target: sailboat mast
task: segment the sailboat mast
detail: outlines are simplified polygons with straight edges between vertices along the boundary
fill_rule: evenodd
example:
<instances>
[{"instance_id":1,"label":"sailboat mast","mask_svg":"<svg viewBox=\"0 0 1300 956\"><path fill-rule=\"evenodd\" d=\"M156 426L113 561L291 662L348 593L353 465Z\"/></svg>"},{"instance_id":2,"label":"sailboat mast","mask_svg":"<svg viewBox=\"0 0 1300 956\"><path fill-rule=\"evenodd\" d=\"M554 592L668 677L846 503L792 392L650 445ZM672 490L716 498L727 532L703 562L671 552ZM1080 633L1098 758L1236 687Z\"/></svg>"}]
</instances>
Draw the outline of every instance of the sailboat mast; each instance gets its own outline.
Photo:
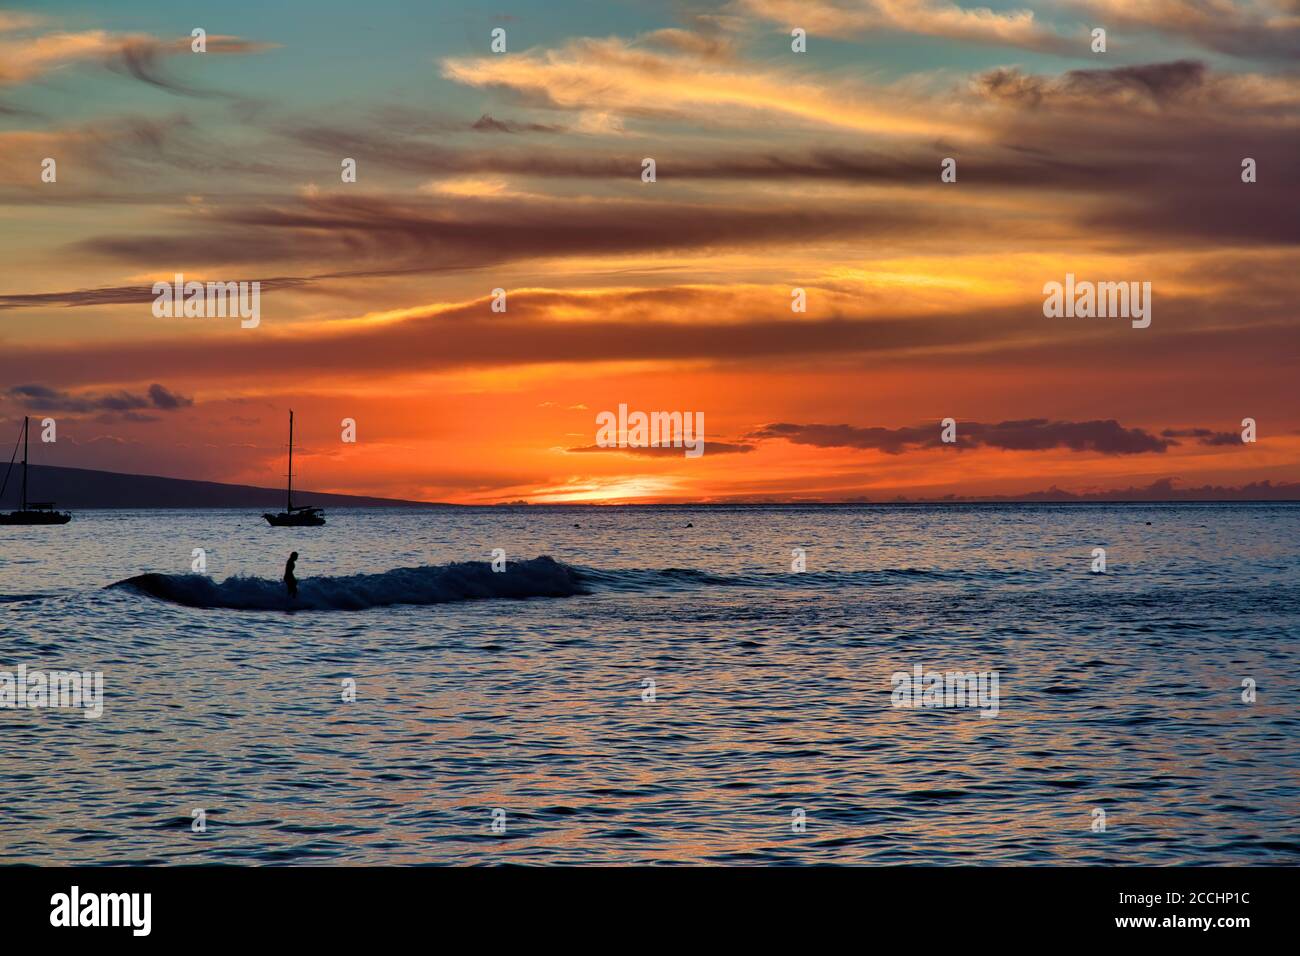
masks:
<instances>
[{"instance_id":1,"label":"sailboat mast","mask_svg":"<svg viewBox=\"0 0 1300 956\"><path fill-rule=\"evenodd\" d=\"M27 511L27 489L28 467L28 442L29 420L26 415L24 418L24 452L23 471L22 494L21 511Z\"/></svg>"},{"instance_id":2,"label":"sailboat mast","mask_svg":"<svg viewBox=\"0 0 1300 956\"><path fill-rule=\"evenodd\" d=\"M290 409L289 426L289 448L288 471L287 500L286 512L292 512L292 478L293 474L292 469L293 443L293 411Z\"/></svg>"}]
</instances>

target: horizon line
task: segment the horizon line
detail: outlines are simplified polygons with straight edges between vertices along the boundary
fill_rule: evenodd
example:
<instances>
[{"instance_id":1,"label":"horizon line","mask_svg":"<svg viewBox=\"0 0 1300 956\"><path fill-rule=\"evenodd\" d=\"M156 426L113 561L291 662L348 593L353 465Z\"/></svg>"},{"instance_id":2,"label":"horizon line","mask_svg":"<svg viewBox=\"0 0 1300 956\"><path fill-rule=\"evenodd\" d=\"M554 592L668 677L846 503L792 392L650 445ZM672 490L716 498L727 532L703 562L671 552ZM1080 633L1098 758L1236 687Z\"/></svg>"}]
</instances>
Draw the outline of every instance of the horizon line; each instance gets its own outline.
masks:
<instances>
[{"instance_id":1,"label":"horizon line","mask_svg":"<svg viewBox=\"0 0 1300 956\"><path fill-rule=\"evenodd\" d=\"M951 494L933 497L848 498L793 500L697 500L693 501L671 500L656 501L634 500L607 501L535 502L522 499L485 503L463 503L394 497L378 494L302 489L300 494L334 497L366 499L386 504L368 505L331 504L333 508L406 506L411 507L477 508L526 507L534 508L609 507L811 507L941 505L1118 504L1194 504L1255 503L1288 504L1300 503L1300 483L1284 482L1276 484L1267 479L1242 486L1204 486L1187 490L1193 493L1216 487L1226 496L1250 488L1269 489L1295 495L1286 497L1232 497L1216 496L1180 497L1172 495L1145 497L1101 497L1108 494L1141 493L1144 489L1127 488L1108 491L1075 493L1052 486L1048 489L1003 496L963 496ZM32 464L33 471L75 472L131 479L197 484L279 495L282 489L214 480L119 472L73 466ZM196 505L174 504L141 508L133 505L75 506L87 510L171 510L183 508L213 509L242 508L246 505ZM1154 488L1175 479L1156 480L1147 488Z\"/></svg>"}]
</instances>

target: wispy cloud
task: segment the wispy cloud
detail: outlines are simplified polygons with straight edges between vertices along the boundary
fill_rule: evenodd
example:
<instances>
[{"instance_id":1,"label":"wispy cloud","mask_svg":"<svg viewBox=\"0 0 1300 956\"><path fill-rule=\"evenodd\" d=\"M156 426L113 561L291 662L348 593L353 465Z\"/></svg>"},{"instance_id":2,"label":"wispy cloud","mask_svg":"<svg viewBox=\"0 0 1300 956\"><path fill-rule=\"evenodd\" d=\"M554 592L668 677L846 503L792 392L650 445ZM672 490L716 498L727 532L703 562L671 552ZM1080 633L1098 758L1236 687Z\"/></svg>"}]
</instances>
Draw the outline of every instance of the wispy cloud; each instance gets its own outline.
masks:
<instances>
[{"instance_id":1,"label":"wispy cloud","mask_svg":"<svg viewBox=\"0 0 1300 956\"><path fill-rule=\"evenodd\" d=\"M191 53L191 42L189 38L173 41L160 40L152 37L131 37L122 40L108 62L110 66L154 87L176 95L195 97L225 97L229 94L188 84L170 75L163 67L165 58ZM256 42L233 36L213 35L206 38L206 55L258 53L275 48L275 44Z\"/></svg>"},{"instance_id":2,"label":"wispy cloud","mask_svg":"<svg viewBox=\"0 0 1300 956\"><path fill-rule=\"evenodd\" d=\"M1300 11L1293 0L1113 0L1067 0L1068 5L1111 28L1154 32L1191 41L1203 48L1237 56L1286 60L1300 56Z\"/></svg>"},{"instance_id":3,"label":"wispy cloud","mask_svg":"<svg viewBox=\"0 0 1300 956\"><path fill-rule=\"evenodd\" d=\"M1003 46L1043 52L1080 53L1084 48L1082 34L1071 41L1037 22L1033 10L994 11L986 7L967 8L942 0L736 0L735 9L789 27L802 27L810 32L830 36L859 35L869 32L890 32L914 34L984 45Z\"/></svg>"},{"instance_id":4,"label":"wispy cloud","mask_svg":"<svg viewBox=\"0 0 1300 956\"><path fill-rule=\"evenodd\" d=\"M663 51L661 43L637 44L615 37L604 39L576 39L561 49L497 56L444 59L442 75L465 86L511 91L525 102L560 110L623 116L686 118L714 128L719 122L721 110L775 116L800 124L897 135L947 135L960 138L963 131L955 116L945 122L941 108L922 112L909 107L907 94L897 89L888 95L861 84L821 82L777 67L730 62L678 43L676 52Z\"/></svg>"},{"instance_id":5,"label":"wispy cloud","mask_svg":"<svg viewBox=\"0 0 1300 956\"><path fill-rule=\"evenodd\" d=\"M71 32L50 31L18 36L12 34L31 31L44 24L44 20L6 15L7 19L0 22L0 86L27 82L61 67L80 62L97 61L169 92L186 95L216 95L172 79L162 72L161 61L166 57L191 53L191 38L170 40L139 34L120 34L102 30ZM233 36L214 35L207 38L207 54L241 54L273 49L274 44L260 43Z\"/></svg>"}]
</instances>

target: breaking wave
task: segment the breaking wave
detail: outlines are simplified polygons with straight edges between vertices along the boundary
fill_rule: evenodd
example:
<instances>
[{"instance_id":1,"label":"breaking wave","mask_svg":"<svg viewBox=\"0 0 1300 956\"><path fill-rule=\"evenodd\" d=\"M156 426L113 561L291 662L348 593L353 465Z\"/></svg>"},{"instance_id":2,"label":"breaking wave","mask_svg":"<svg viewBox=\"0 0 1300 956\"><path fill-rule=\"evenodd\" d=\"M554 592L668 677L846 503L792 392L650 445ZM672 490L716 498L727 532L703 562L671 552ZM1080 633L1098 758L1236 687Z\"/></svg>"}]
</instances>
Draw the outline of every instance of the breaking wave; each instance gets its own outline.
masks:
<instances>
[{"instance_id":1,"label":"breaking wave","mask_svg":"<svg viewBox=\"0 0 1300 956\"><path fill-rule=\"evenodd\" d=\"M752 570L728 575L687 568L637 569L600 569L567 565L545 556L508 563L505 572L493 572L488 562L464 562L390 570L384 573L301 579L297 598L290 602L282 581L237 575L219 583L204 575L145 573L110 585L189 607L246 610L354 610L393 605L431 605L472 600L578 596L597 592L688 591L723 587L828 590L933 584L1007 584L1032 582L1043 575L1029 570L997 571L903 568L849 571L810 571L798 574Z\"/></svg>"},{"instance_id":2,"label":"breaking wave","mask_svg":"<svg viewBox=\"0 0 1300 956\"><path fill-rule=\"evenodd\" d=\"M462 562L443 565L393 569L382 573L329 577L310 577L300 580L297 597L290 601L282 581L242 576L231 577L219 583L204 575L145 573L109 585L188 607L245 610L355 610L394 605L426 605L495 598L569 597L586 593L575 570L546 556L508 563L504 572L494 572L488 562Z\"/></svg>"}]
</instances>

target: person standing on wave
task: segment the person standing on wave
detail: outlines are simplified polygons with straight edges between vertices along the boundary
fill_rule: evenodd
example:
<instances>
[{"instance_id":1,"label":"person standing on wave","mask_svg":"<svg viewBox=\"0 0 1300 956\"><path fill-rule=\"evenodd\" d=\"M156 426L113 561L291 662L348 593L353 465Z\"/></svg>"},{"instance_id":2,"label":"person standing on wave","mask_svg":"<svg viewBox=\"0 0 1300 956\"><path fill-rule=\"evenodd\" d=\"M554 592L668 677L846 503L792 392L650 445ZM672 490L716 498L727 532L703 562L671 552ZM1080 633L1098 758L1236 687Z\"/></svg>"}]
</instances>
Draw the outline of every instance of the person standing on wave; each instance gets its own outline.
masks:
<instances>
[{"instance_id":1,"label":"person standing on wave","mask_svg":"<svg viewBox=\"0 0 1300 956\"><path fill-rule=\"evenodd\" d=\"M297 598L297 580L294 574L295 566L298 556L298 552L294 551L289 557L285 565L284 580L288 593L290 600Z\"/></svg>"}]
</instances>

